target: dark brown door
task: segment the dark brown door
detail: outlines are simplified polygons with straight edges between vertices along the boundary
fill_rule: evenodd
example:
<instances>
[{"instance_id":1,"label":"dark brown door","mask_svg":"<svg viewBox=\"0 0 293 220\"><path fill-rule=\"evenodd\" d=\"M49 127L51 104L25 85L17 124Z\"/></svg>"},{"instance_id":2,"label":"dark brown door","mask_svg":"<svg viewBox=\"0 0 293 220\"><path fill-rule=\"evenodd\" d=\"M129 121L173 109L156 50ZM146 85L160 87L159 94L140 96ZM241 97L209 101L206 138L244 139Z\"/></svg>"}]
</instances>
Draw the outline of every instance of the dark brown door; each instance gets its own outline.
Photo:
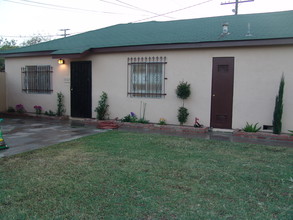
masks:
<instances>
[{"instance_id":1,"label":"dark brown door","mask_svg":"<svg viewBox=\"0 0 293 220\"><path fill-rule=\"evenodd\" d=\"M78 62L71 62L71 116L74 117L87 118L91 118L92 114L92 68L91 61L80 61Z\"/></svg>"},{"instance_id":2,"label":"dark brown door","mask_svg":"<svg viewBox=\"0 0 293 220\"><path fill-rule=\"evenodd\" d=\"M233 99L233 95L234 73L234 57L213 57L212 80L212 86L211 109L211 122L210 126L214 128L219 128L232 129L232 121Z\"/></svg>"}]
</instances>

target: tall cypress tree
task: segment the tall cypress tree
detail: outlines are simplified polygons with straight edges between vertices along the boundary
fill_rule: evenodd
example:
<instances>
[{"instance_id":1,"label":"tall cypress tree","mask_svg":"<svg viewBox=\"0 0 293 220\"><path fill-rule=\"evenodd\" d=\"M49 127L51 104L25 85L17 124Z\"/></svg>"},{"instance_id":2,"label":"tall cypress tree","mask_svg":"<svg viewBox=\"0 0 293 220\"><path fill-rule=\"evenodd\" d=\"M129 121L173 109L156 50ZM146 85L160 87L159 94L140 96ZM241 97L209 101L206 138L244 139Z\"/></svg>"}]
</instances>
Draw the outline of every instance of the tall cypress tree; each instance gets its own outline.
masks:
<instances>
[{"instance_id":1,"label":"tall cypress tree","mask_svg":"<svg viewBox=\"0 0 293 220\"><path fill-rule=\"evenodd\" d=\"M285 81L284 80L284 75L282 75L279 87L278 95L276 97L275 101L275 105L273 121L273 133L276 134L280 134L282 129L282 123L283 105L283 97Z\"/></svg>"}]
</instances>

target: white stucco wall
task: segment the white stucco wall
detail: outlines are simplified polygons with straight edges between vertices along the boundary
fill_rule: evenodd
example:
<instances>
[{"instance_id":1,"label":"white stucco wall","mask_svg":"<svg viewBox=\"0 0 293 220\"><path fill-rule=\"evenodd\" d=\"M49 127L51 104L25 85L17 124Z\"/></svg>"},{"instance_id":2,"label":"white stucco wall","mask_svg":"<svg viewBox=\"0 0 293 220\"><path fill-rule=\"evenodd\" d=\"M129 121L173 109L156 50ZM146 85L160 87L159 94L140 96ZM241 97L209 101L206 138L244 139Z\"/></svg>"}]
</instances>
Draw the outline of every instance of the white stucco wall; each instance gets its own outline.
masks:
<instances>
[{"instance_id":1,"label":"white stucco wall","mask_svg":"<svg viewBox=\"0 0 293 220\"><path fill-rule=\"evenodd\" d=\"M3 111L7 110L6 109L6 87L5 76L5 72L0 72L0 112Z\"/></svg>"},{"instance_id":2,"label":"white stucco wall","mask_svg":"<svg viewBox=\"0 0 293 220\"><path fill-rule=\"evenodd\" d=\"M262 125L272 125L274 106L281 76L284 72L285 82L283 124L283 132L293 128L293 101L290 97L293 92L293 46L282 46L280 47L258 47L223 49L207 49L142 52L100 54L88 56L81 60L92 60L92 98L93 118L96 114L94 111L102 91L108 92L110 118L122 118L132 111L139 115L141 102L146 102L146 119L156 123L163 116L171 124L178 124L177 117L177 110L183 102L176 97L175 90L180 80L188 81L191 85L191 96L184 102L190 113L187 125L192 125L195 117L200 118L200 122L207 126L210 125L211 91L212 69L212 57L235 57L234 84L233 113L232 128L243 128L246 122ZM7 78L7 98L8 106L14 106L19 103L24 104L29 111L33 111L33 105L42 105L46 109L56 110L56 93L62 91L65 96L67 114L70 114L70 86L68 80L70 76L70 61L66 60L66 65L58 65L56 60L49 57L41 58L10 58L6 60ZM147 57L150 56L167 56L165 88L166 98L132 98L127 96L127 57ZM52 65L54 69L53 78L53 85L54 93L49 95L24 94L21 89L20 67L27 65L38 65Z\"/></svg>"},{"instance_id":3,"label":"white stucco wall","mask_svg":"<svg viewBox=\"0 0 293 220\"><path fill-rule=\"evenodd\" d=\"M70 71L68 65L61 65L57 64L57 60L50 57L31 57L27 58L11 58L5 60L6 72L6 81L7 85L6 90L7 107L12 106L14 109L17 104L23 104L27 112L35 112L33 106L38 105L42 106L45 111L51 110L55 112L57 109L57 93L62 92L65 97L66 114L69 114L70 110L70 95ZM25 67L27 65L51 65L53 68L52 82L53 86L53 93L49 94L29 94L22 92L21 73L21 67Z\"/></svg>"}]
</instances>

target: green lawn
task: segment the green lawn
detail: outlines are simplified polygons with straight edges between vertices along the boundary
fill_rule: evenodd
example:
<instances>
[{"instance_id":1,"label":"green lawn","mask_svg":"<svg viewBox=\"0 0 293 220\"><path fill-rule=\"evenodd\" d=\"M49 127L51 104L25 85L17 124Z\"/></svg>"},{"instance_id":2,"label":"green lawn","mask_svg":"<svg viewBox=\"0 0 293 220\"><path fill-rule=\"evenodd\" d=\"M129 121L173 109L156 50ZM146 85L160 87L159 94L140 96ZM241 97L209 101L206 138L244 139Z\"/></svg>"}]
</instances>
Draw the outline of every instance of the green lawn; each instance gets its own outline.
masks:
<instances>
[{"instance_id":1,"label":"green lawn","mask_svg":"<svg viewBox=\"0 0 293 220\"><path fill-rule=\"evenodd\" d=\"M0 159L0 219L178 219L292 219L292 193L293 187L292 148L276 147L182 138L156 135L112 131L80 139L12 157Z\"/></svg>"}]
</instances>

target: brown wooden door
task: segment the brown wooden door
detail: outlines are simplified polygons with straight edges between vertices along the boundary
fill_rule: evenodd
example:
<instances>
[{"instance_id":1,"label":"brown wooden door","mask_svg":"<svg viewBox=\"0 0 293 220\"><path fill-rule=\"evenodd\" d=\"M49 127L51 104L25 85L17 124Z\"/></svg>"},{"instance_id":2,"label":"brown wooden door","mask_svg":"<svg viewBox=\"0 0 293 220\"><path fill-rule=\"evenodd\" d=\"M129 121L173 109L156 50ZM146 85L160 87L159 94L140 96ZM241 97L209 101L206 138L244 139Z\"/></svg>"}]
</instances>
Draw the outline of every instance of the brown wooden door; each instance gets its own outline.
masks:
<instances>
[{"instance_id":1,"label":"brown wooden door","mask_svg":"<svg viewBox=\"0 0 293 220\"><path fill-rule=\"evenodd\" d=\"M233 99L233 95L234 73L234 57L214 57L213 60L212 77L211 112L211 122L210 126L213 128L219 128L232 129L232 121Z\"/></svg>"}]
</instances>

